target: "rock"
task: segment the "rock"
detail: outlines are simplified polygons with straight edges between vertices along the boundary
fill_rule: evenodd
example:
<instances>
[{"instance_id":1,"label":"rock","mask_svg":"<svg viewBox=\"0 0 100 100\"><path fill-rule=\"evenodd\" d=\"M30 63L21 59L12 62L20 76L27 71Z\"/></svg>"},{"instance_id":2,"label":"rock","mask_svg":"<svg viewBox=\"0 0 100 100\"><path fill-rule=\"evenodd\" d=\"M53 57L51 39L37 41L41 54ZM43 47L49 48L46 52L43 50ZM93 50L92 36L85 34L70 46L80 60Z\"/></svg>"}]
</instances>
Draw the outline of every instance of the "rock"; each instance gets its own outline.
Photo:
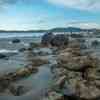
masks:
<instances>
[{"instance_id":1,"label":"rock","mask_svg":"<svg viewBox=\"0 0 100 100\"><path fill-rule=\"evenodd\" d=\"M29 45L30 48L36 48L40 47L40 44L39 43L31 42Z\"/></svg>"},{"instance_id":2,"label":"rock","mask_svg":"<svg viewBox=\"0 0 100 100\"><path fill-rule=\"evenodd\" d=\"M44 34L41 41L42 44L47 46L48 44L49 46L54 36L52 32L50 32L45 34Z\"/></svg>"},{"instance_id":3,"label":"rock","mask_svg":"<svg viewBox=\"0 0 100 100\"><path fill-rule=\"evenodd\" d=\"M48 100L64 100L63 95L59 93L55 92L51 91L53 92L48 93Z\"/></svg>"},{"instance_id":4,"label":"rock","mask_svg":"<svg viewBox=\"0 0 100 100\"><path fill-rule=\"evenodd\" d=\"M32 58L30 62L30 66L31 65L35 67L36 66L40 66L46 64L50 63L49 62L47 59L43 58Z\"/></svg>"},{"instance_id":5,"label":"rock","mask_svg":"<svg viewBox=\"0 0 100 100\"><path fill-rule=\"evenodd\" d=\"M29 91L27 89L26 90L24 86L20 85L10 85L8 88L11 93L15 96L20 96Z\"/></svg>"},{"instance_id":6,"label":"rock","mask_svg":"<svg viewBox=\"0 0 100 100\"><path fill-rule=\"evenodd\" d=\"M53 89L55 92L63 94L64 100L68 99L69 100L99 100L100 98L100 60L93 55L89 54L82 53L81 50L80 46L76 43L70 43L67 47L66 49L60 50L58 52L57 60L57 64L56 66L52 68L52 71L55 77L54 77L56 81L54 86Z\"/></svg>"},{"instance_id":7,"label":"rock","mask_svg":"<svg viewBox=\"0 0 100 100\"><path fill-rule=\"evenodd\" d=\"M4 76L0 77L0 92L4 91L9 85L10 83L9 78L8 80L5 76L3 77Z\"/></svg>"},{"instance_id":8,"label":"rock","mask_svg":"<svg viewBox=\"0 0 100 100\"><path fill-rule=\"evenodd\" d=\"M55 86L59 87L61 89L65 83L66 80L66 76L63 76L59 78L57 82L56 80Z\"/></svg>"},{"instance_id":9,"label":"rock","mask_svg":"<svg viewBox=\"0 0 100 100\"><path fill-rule=\"evenodd\" d=\"M21 48L20 47L19 52L23 52L26 51L26 48Z\"/></svg>"},{"instance_id":10,"label":"rock","mask_svg":"<svg viewBox=\"0 0 100 100\"><path fill-rule=\"evenodd\" d=\"M96 46L100 45L100 42L96 40L95 40L90 44L94 47L98 47Z\"/></svg>"},{"instance_id":11,"label":"rock","mask_svg":"<svg viewBox=\"0 0 100 100\"><path fill-rule=\"evenodd\" d=\"M83 38L84 37L83 34L74 34L74 33L70 35L72 38Z\"/></svg>"},{"instance_id":12,"label":"rock","mask_svg":"<svg viewBox=\"0 0 100 100\"><path fill-rule=\"evenodd\" d=\"M8 57L7 56L3 54L0 54L0 59L4 59Z\"/></svg>"},{"instance_id":13,"label":"rock","mask_svg":"<svg viewBox=\"0 0 100 100\"><path fill-rule=\"evenodd\" d=\"M20 43L21 42L20 39L16 39L12 40L12 43Z\"/></svg>"},{"instance_id":14,"label":"rock","mask_svg":"<svg viewBox=\"0 0 100 100\"><path fill-rule=\"evenodd\" d=\"M61 47L69 45L68 44L68 39L67 35L62 34L58 34L56 35L55 35L51 42L51 45L54 46Z\"/></svg>"},{"instance_id":15,"label":"rock","mask_svg":"<svg viewBox=\"0 0 100 100\"><path fill-rule=\"evenodd\" d=\"M54 78L57 78L67 74L67 73L66 69L62 68L53 68L52 71Z\"/></svg>"},{"instance_id":16,"label":"rock","mask_svg":"<svg viewBox=\"0 0 100 100\"><path fill-rule=\"evenodd\" d=\"M77 87L76 90L76 95L82 99L87 100L96 100L100 99L100 89L98 89L95 85L87 84L86 84L82 82L79 83L75 86Z\"/></svg>"},{"instance_id":17,"label":"rock","mask_svg":"<svg viewBox=\"0 0 100 100\"><path fill-rule=\"evenodd\" d=\"M81 45L80 42L79 42L76 40L72 40L70 41L69 42L67 47L70 48L74 49L72 48L76 49L74 48L80 48Z\"/></svg>"},{"instance_id":18,"label":"rock","mask_svg":"<svg viewBox=\"0 0 100 100\"><path fill-rule=\"evenodd\" d=\"M67 46L68 42L68 36L64 34L61 34L53 35L53 33L49 33L45 34L42 38L42 42L41 43L45 45L48 45L60 47Z\"/></svg>"},{"instance_id":19,"label":"rock","mask_svg":"<svg viewBox=\"0 0 100 100\"><path fill-rule=\"evenodd\" d=\"M27 68L23 68L16 71L16 76L19 77L29 76L31 73L29 69Z\"/></svg>"},{"instance_id":20,"label":"rock","mask_svg":"<svg viewBox=\"0 0 100 100\"><path fill-rule=\"evenodd\" d=\"M86 56L73 56L72 54L68 53L61 53L63 54L59 55L58 60L58 64L59 64L64 67L70 70L79 71L81 71L87 69L89 67L91 67L92 68L97 66L97 62L98 63L100 62L95 59L90 58L92 57Z\"/></svg>"}]
</instances>

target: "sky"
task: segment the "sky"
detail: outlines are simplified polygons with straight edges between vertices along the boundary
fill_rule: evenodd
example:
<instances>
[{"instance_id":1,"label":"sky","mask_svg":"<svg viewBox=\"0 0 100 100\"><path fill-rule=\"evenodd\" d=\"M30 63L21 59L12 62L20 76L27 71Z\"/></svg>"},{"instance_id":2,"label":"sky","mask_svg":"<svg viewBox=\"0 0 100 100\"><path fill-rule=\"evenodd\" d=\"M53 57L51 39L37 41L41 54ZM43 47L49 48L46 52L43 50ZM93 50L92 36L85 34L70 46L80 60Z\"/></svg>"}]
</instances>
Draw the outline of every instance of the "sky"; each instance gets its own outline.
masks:
<instances>
[{"instance_id":1,"label":"sky","mask_svg":"<svg viewBox=\"0 0 100 100\"><path fill-rule=\"evenodd\" d=\"M100 0L0 0L0 30L23 30L46 29L50 29L56 27L72 27L89 28L100 28Z\"/></svg>"}]
</instances>

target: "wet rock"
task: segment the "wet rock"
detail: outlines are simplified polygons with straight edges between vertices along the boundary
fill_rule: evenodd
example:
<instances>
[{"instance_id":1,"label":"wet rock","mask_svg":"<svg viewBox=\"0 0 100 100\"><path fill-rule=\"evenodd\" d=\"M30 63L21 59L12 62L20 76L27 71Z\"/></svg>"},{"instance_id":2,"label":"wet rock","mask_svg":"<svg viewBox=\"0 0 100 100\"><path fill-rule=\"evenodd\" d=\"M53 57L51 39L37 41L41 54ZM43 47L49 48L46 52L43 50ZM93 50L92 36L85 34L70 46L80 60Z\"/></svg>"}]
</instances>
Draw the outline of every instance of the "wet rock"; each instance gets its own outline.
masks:
<instances>
[{"instance_id":1,"label":"wet rock","mask_svg":"<svg viewBox=\"0 0 100 100\"><path fill-rule=\"evenodd\" d=\"M2 76L1 78L0 76L0 92L4 91L9 85L10 83L9 79L7 79L7 78Z\"/></svg>"},{"instance_id":2,"label":"wet rock","mask_svg":"<svg viewBox=\"0 0 100 100\"><path fill-rule=\"evenodd\" d=\"M98 47L96 46L100 45L100 42L96 40L95 40L90 44L94 47Z\"/></svg>"},{"instance_id":3,"label":"wet rock","mask_svg":"<svg viewBox=\"0 0 100 100\"><path fill-rule=\"evenodd\" d=\"M26 90L24 86L20 85L10 85L8 88L11 93L15 96L20 96L26 93L27 92L28 92L27 88Z\"/></svg>"},{"instance_id":4,"label":"wet rock","mask_svg":"<svg viewBox=\"0 0 100 100\"><path fill-rule=\"evenodd\" d=\"M16 39L12 40L12 43L20 43L21 42L20 39Z\"/></svg>"},{"instance_id":5,"label":"wet rock","mask_svg":"<svg viewBox=\"0 0 100 100\"><path fill-rule=\"evenodd\" d=\"M64 100L63 95L59 93L55 92L51 91L53 92L49 92L48 95L48 100Z\"/></svg>"},{"instance_id":6,"label":"wet rock","mask_svg":"<svg viewBox=\"0 0 100 100\"><path fill-rule=\"evenodd\" d=\"M77 46L71 45L71 46L63 50L59 50L58 54L58 58L57 60L58 64L54 67L57 67L52 69L56 80L55 84L59 84L57 85L55 85L54 88L55 91L60 93L64 96L64 100L68 99L69 100L99 100L100 98L100 65L100 60L94 56L89 54L88 55L81 53L81 49ZM63 76L67 77L63 80Z\"/></svg>"},{"instance_id":7,"label":"wet rock","mask_svg":"<svg viewBox=\"0 0 100 100\"><path fill-rule=\"evenodd\" d=\"M7 56L3 54L0 54L0 59L4 59L8 57Z\"/></svg>"},{"instance_id":8,"label":"wet rock","mask_svg":"<svg viewBox=\"0 0 100 100\"><path fill-rule=\"evenodd\" d=\"M21 48L20 47L19 52L23 52L26 51L26 48Z\"/></svg>"},{"instance_id":9,"label":"wet rock","mask_svg":"<svg viewBox=\"0 0 100 100\"><path fill-rule=\"evenodd\" d=\"M41 46L40 43L31 42L29 45L30 48L37 48Z\"/></svg>"},{"instance_id":10,"label":"wet rock","mask_svg":"<svg viewBox=\"0 0 100 100\"><path fill-rule=\"evenodd\" d=\"M31 67L32 68L28 67L24 67L24 68L17 70L15 74L16 74L15 78L18 79L31 75L33 72L37 72L37 70L35 68Z\"/></svg>"},{"instance_id":11,"label":"wet rock","mask_svg":"<svg viewBox=\"0 0 100 100\"><path fill-rule=\"evenodd\" d=\"M67 74L67 73L66 69L62 68L53 68L52 71L54 78L57 78ZM56 66L55 65L55 67L56 67Z\"/></svg>"},{"instance_id":12,"label":"wet rock","mask_svg":"<svg viewBox=\"0 0 100 100\"><path fill-rule=\"evenodd\" d=\"M49 46L54 36L52 32L50 32L45 34L44 34L41 41L42 44L47 46L48 44Z\"/></svg>"},{"instance_id":13,"label":"wet rock","mask_svg":"<svg viewBox=\"0 0 100 100\"><path fill-rule=\"evenodd\" d=\"M36 49L33 50L33 54L39 56L45 56L53 54L52 53L52 51L48 48L41 48L43 49L39 48L41 49L37 48L39 49L34 50Z\"/></svg>"},{"instance_id":14,"label":"wet rock","mask_svg":"<svg viewBox=\"0 0 100 100\"><path fill-rule=\"evenodd\" d=\"M55 86L57 86L61 89L65 83L66 79L66 76L63 76L59 78L57 82L56 80Z\"/></svg>"},{"instance_id":15,"label":"wet rock","mask_svg":"<svg viewBox=\"0 0 100 100\"><path fill-rule=\"evenodd\" d=\"M85 37L81 34L74 34L74 33L70 35L72 38L82 38Z\"/></svg>"},{"instance_id":16,"label":"wet rock","mask_svg":"<svg viewBox=\"0 0 100 100\"><path fill-rule=\"evenodd\" d=\"M30 66L31 65L35 67L36 66L40 66L46 64L50 63L49 62L47 59L43 58L37 58L39 57L35 58L32 58L30 62Z\"/></svg>"},{"instance_id":17,"label":"wet rock","mask_svg":"<svg viewBox=\"0 0 100 100\"><path fill-rule=\"evenodd\" d=\"M78 41L74 39L74 40L69 41L68 46L66 47L74 49L72 48L76 49L74 48L80 48L81 45L79 41L78 43Z\"/></svg>"},{"instance_id":18,"label":"wet rock","mask_svg":"<svg viewBox=\"0 0 100 100\"><path fill-rule=\"evenodd\" d=\"M76 90L76 95L80 97L81 99L90 100L96 100L100 99L100 89L98 89L95 85L87 84L81 82L77 84L76 87L77 87Z\"/></svg>"},{"instance_id":19,"label":"wet rock","mask_svg":"<svg viewBox=\"0 0 100 100\"><path fill-rule=\"evenodd\" d=\"M51 42L51 45L54 46L61 47L69 45L68 44L68 39L67 35L62 34L58 34L56 35L55 35Z\"/></svg>"},{"instance_id":20,"label":"wet rock","mask_svg":"<svg viewBox=\"0 0 100 100\"><path fill-rule=\"evenodd\" d=\"M97 61L96 63L95 59L92 59L88 56L73 56L72 54L68 53L64 53L60 55L58 59L58 64L59 64L64 67L70 70L79 71L86 69L89 67L96 67L97 65Z\"/></svg>"}]
</instances>

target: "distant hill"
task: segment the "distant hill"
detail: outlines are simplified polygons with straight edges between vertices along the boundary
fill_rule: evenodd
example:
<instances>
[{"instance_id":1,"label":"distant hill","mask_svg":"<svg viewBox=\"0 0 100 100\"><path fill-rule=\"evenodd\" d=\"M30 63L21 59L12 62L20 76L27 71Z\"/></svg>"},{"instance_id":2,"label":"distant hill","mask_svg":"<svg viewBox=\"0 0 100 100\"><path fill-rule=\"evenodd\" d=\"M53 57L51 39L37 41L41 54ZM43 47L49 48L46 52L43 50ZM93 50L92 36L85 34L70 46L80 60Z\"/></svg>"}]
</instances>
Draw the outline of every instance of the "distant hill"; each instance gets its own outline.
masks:
<instances>
[{"instance_id":1,"label":"distant hill","mask_svg":"<svg viewBox=\"0 0 100 100\"><path fill-rule=\"evenodd\" d=\"M84 29L73 27L69 27L67 28L56 28L49 30L52 32L84 32L82 31L86 32L89 31L87 32L96 31L93 29Z\"/></svg>"},{"instance_id":2,"label":"distant hill","mask_svg":"<svg viewBox=\"0 0 100 100\"><path fill-rule=\"evenodd\" d=\"M55 28L47 30L26 30L28 31L20 30L22 31L17 30L13 30L9 31L5 30L0 30L0 33L6 33L4 32L8 33L6 32L11 33L15 33L13 32L20 33L37 33L50 32L84 32L82 31L87 32L95 32L99 31L100 33L100 29L83 29L74 27L70 27L64 28L66 27L62 28L64 27L57 27L59 28Z\"/></svg>"},{"instance_id":3,"label":"distant hill","mask_svg":"<svg viewBox=\"0 0 100 100\"><path fill-rule=\"evenodd\" d=\"M40 33L47 32L47 30L26 30L28 31L20 30L22 31L18 30L9 30L11 31L5 30L0 30L0 33Z\"/></svg>"}]
</instances>

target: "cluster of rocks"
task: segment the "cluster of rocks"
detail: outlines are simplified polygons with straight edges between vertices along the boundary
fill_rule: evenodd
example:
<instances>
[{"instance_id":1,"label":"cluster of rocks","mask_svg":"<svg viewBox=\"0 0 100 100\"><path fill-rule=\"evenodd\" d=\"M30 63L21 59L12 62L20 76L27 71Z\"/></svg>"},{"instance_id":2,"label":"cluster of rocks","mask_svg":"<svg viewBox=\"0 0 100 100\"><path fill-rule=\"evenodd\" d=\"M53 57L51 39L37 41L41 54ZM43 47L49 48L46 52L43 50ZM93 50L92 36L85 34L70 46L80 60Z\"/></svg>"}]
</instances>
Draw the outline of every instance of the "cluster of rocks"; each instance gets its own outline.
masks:
<instances>
[{"instance_id":1,"label":"cluster of rocks","mask_svg":"<svg viewBox=\"0 0 100 100\"><path fill-rule=\"evenodd\" d=\"M52 70L54 77L54 82L53 86L48 93L47 99L45 100L99 100L100 98L100 60L97 58L89 54L83 54L81 51L80 46L79 48L77 43L77 45L75 45L71 43L71 46L69 43L69 46L65 49L59 51L57 58L57 65L56 65L51 68L53 68Z\"/></svg>"},{"instance_id":2,"label":"cluster of rocks","mask_svg":"<svg viewBox=\"0 0 100 100\"><path fill-rule=\"evenodd\" d=\"M68 39L67 35L63 34L59 34L55 35L52 33L46 33L42 38L42 39L41 43L46 46L50 45L53 46L62 47L68 44Z\"/></svg>"}]
</instances>

